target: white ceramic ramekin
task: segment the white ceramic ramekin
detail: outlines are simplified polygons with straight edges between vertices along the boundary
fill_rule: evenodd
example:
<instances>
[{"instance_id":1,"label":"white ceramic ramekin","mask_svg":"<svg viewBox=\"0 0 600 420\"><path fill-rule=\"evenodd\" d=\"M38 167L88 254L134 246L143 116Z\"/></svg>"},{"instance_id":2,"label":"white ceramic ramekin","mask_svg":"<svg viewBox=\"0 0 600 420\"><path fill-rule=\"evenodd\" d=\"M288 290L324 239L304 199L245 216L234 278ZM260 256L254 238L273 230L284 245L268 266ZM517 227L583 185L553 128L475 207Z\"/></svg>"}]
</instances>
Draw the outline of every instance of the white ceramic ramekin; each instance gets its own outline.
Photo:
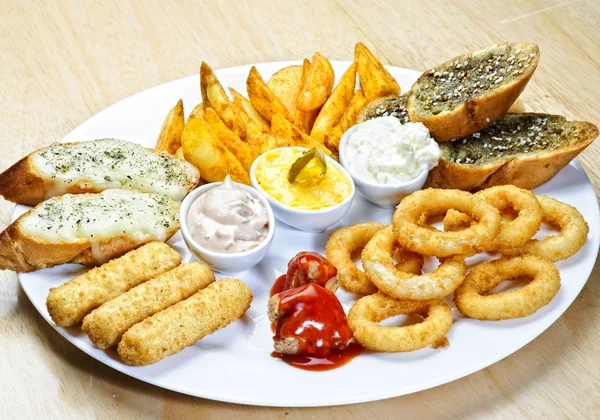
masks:
<instances>
[{"instance_id":1,"label":"white ceramic ramekin","mask_svg":"<svg viewBox=\"0 0 600 420\"><path fill-rule=\"evenodd\" d=\"M270 247L273 240L275 229L275 219L273 211L268 201L254 189L249 186L240 184L241 188L260 201L267 211L268 217L268 231L267 236L263 242L256 247L243 252L233 253L225 253L213 251L200 246L193 238L188 228L188 214L191 204L201 195L211 189L222 185L222 181L203 185L197 188L188 194L183 201L180 208L180 228L185 242L190 251L216 271L227 273L232 273L244 271L252 267L261 261L266 255Z\"/></svg>"},{"instance_id":2,"label":"white ceramic ramekin","mask_svg":"<svg viewBox=\"0 0 600 420\"><path fill-rule=\"evenodd\" d=\"M348 211L354 198L355 188L351 175L336 161L326 156L327 161L341 171L348 179L352 185L352 189L350 195L340 203L332 206L317 210L308 210L296 209L280 202L271 197L259 184L255 176L254 172L257 166L265 156L266 153L259 156L254 162L250 170L250 176L252 185L262 196L266 198L272 207L276 218L284 223L302 231L313 233L322 232L340 220ZM307 150L306 148L296 147L296 149ZM275 149L267 153L279 150Z\"/></svg>"},{"instance_id":3,"label":"white ceramic ramekin","mask_svg":"<svg viewBox=\"0 0 600 420\"><path fill-rule=\"evenodd\" d=\"M406 196L422 188L428 176L429 170L425 169L415 179L399 184L380 184L365 180L355 173L350 165L345 158L348 139L354 133L358 126L356 125L347 130L341 138L339 148L339 156L341 165L349 172L356 186L358 193L366 199L377 206L385 208L395 207Z\"/></svg>"}]
</instances>

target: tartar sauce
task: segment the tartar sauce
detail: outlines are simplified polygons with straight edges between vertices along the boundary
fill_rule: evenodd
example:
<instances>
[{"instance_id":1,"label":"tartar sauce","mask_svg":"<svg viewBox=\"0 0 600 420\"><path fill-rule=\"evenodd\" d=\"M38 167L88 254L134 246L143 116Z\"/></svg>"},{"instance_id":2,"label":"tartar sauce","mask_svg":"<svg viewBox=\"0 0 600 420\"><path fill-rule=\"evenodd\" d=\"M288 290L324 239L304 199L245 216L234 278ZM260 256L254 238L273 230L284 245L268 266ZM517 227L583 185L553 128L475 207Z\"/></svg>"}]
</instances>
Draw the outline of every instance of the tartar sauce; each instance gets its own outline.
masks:
<instances>
[{"instance_id":1,"label":"tartar sauce","mask_svg":"<svg viewBox=\"0 0 600 420\"><path fill-rule=\"evenodd\" d=\"M349 138L345 150L345 158L352 171L364 180L381 184L397 184L412 180L425 170L429 170L437 165L441 154L438 144L431 137L427 128L421 123L411 123L401 124L397 118L389 116L368 120L358 126Z\"/></svg>"},{"instance_id":2,"label":"tartar sauce","mask_svg":"<svg viewBox=\"0 0 600 420\"><path fill-rule=\"evenodd\" d=\"M239 184L231 180L228 174L223 184L208 191L200 196L191 204L188 215L188 228L194 240L202 247L216 252L233 253L246 251L256 247L266 239L268 231L268 214L266 209L259 201L241 188Z\"/></svg>"}]
</instances>

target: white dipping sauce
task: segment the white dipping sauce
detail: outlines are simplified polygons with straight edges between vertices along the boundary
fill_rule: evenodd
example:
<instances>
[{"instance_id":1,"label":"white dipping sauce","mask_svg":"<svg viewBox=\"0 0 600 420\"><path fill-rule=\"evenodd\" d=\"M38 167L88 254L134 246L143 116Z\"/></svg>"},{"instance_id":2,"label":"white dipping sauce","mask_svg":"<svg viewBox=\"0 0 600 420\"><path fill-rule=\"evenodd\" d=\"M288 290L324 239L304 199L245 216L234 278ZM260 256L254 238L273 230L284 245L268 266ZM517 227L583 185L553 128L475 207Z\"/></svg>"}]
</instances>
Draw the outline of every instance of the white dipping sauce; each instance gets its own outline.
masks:
<instances>
[{"instance_id":1,"label":"white dipping sauce","mask_svg":"<svg viewBox=\"0 0 600 420\"><path fill-rule=\"evenodd\" d=\"M429 170L437 165L441 154L440 150L434 139L430 137L429 130L421 123L413 123L401 124L397 118L389 116L368 120L358 125L347 141L345 152L345 158L353 172L366 181L381 184L400 184L414 179L425 170Z\"/></svg>"},{"instance_id":2,"label":"white dipping sauce","mask_svg":"<svg viewBox=\"0 0 600 420\"><path fill-rule=\"evenodd\" d=\"M208 191L200 196L191 204L188 215L188 228L193 239L202 247L216 252L233 253L246 251L256 247L266 239L268 231L268 215L267 211L257 198L253 197L227 176L223 184Z\"/></svg>"}]
</instances>

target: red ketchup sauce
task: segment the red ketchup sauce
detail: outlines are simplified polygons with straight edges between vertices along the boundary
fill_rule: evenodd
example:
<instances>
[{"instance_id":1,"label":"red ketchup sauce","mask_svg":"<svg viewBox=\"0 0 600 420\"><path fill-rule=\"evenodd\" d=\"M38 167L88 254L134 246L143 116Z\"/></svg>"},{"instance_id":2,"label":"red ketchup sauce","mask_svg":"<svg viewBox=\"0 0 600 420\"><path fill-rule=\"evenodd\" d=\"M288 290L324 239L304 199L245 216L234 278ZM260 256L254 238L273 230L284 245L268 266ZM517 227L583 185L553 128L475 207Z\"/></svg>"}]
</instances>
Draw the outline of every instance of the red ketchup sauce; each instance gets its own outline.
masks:
<instances>
[{"instance_id":1,"label":"red ketchup sauce","mask_svg":"<svg viewBox=\"0 0 600 420\"><path fill-rule=\"evenodd\" d=\"M286 355L276 352L271 353L272 357L281 359L286 363L296 368L309 371L326 371L335 369L345 365L359 355L363 353L364 348L353 341L345 350L334 350L324 357L320 357L297 355Z\"/></svg>"},{"instance_id":2,"label":"red ketchup sauce","mask_svg":"<svg viewBox=\"0 0 600 420\"><path fill-rule=\"evenodd\" d=\"M306 370L319 371L334 369L347 363L362 352L362 347L356 344L347 345L352 337L352 333L348 326L346 315L339 301L333 292L315 283L309 283L302 286L280 292L279 313L279 318L275 328L275 340L293 337L298 340L298 355L285 355L273 351L272 356L280 358L292 366Z\"/></svg>"},{"instance_id":3,"label":"red ketchup sauce","mask_svg":"<svg viewBox=\"0 0 600 420\"><path fill-rule=\"evenodd\" d=\"M286 274L283 274L277 278L270 290L270 297L285 290L284 285L286 281Z\"/></svg>"},{"instance_id":4,"label":"red ketchup sauce","mask_svg":"<svg viewBox=\"0 0 600 420\"><path fill-rule=\"evenodd\" d=\"M313 252L300 252L288 262L288 270L286 276L286 280L282 290L286 290L304 285L308 283L316 283L323 286L333 277L337 274L337 269L330 262L320 255Z\"/></svg>"}]
</instances>

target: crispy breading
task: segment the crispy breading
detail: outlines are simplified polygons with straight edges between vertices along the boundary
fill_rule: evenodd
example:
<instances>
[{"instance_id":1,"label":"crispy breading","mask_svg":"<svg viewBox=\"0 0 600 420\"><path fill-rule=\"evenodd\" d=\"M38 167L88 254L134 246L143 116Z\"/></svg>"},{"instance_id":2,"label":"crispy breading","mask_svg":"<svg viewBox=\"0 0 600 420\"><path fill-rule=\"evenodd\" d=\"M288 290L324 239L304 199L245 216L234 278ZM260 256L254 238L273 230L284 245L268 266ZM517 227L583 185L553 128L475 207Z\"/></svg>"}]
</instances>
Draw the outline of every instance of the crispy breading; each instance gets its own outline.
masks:
<instances>
[{"instance_id":1,"label":"crispy breading","mask_svg":"<svg viewBox=\"0 0 600 420\"><path fill-rule=\"evenodd\" d=\"M182 259L178 252L164 243L156 242L151 242L131 251L119 258L114 259L103 265L92 269L86 273L69 281L58 287L51 289L46 301L46 305L50 316L57 325L65 327L74 325L82 321L86 315L106 302L120 295L130 289L158 275L168 271L179 265Z\"/></svg>"},{"instance_id":2,"label":"crispy breading","mask_svg":"<svg viewBox=\"0 0 600 420\"><path fill-rule=\"evenodd\" d=\"M182 265L137 286L123 294L105 303L85 317L82 324L82 329L97 348L105 349L117 345L123 335L130 327L160 311L165 309L187 298L212 283L215 279L213 271L202 262L193 262Z\"/></svg>"},{"instance_id":3,"label":"crispy breading","mask_svg":"<svg viewBox=\"0 0 600 420\"><path fill-rule=\"evenodd\" d=\"M130 328L123 336L118 346L118 353L122 361L129 365L139 366L151 364L159 361L167 356L177 353L186 347L192 345L204 337L228 325L234 321L242 317L251 304L253 296L250 288L238 279L226 278L217 281L186 299L146 319Z\"/></svg>"}]
</instances>

